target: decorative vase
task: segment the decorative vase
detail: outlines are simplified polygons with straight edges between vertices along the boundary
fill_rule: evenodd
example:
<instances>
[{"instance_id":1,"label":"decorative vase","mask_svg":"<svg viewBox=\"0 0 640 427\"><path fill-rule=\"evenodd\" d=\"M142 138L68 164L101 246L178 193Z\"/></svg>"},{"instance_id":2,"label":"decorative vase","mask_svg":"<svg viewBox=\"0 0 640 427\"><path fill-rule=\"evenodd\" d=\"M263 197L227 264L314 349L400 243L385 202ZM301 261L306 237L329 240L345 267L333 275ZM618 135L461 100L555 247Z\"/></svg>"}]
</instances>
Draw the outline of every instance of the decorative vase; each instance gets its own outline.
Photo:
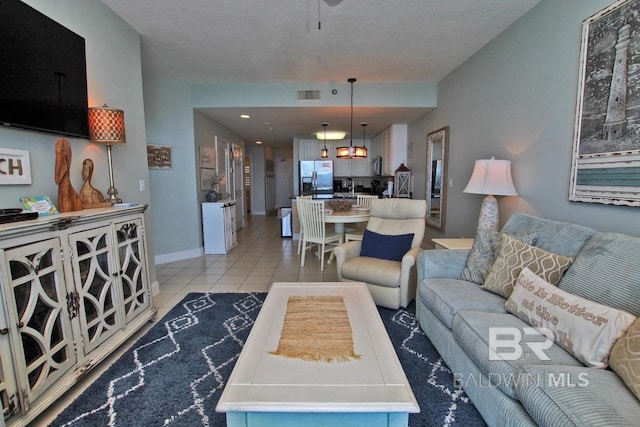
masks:
<instances>
[{"instance_id":1,"label":"decorative vase","mask_svg":"<svg viewBox=\"0 0 640 427\"><path fill-rule=\"evenodd\" d=\"M213 190L208 191L206 195L206 200L209 202L217 202L219 197L219 193L212 189Z\"/></svg>"}]
</instances>

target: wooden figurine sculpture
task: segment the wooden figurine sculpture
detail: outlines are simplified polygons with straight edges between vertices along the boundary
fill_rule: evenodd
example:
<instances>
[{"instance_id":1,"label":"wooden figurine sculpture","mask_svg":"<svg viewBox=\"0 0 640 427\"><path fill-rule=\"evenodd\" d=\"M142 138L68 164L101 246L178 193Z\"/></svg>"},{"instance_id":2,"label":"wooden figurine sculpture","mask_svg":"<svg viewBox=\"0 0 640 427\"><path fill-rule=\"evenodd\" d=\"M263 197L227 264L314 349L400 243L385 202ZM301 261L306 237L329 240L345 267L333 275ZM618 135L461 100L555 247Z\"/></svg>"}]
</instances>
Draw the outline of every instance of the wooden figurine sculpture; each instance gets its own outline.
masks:
<instances>
[{"instance_id":1,"label":"wooden figurine sculpture","mask_svg":"<svg viewBox=\"0 0 640 427\"><path fill-rule=\"evenodd\" d=\"M83 184L79 195L83 209L109 206L112 204L106 201L102 193L91 185L91 180L94 169L94 162L90 159L84 159L82 166L82 174Z\"/></svg>"},{"instance_id":2,"label":"wooden figurine sculpture","mask_svg":"<svg viewBox=\"0 0 640 427\"><path fill-rule=\"evenodd\" d=\"M65 139L60 139L56 140L55 149L56 156L55 163L55 181L58 186L58 209L61 213L68 212L77 211L82 209L82 203L77 193L73 187L70 180L71 150L69 142Z\"/></svg>"}]
</instances>

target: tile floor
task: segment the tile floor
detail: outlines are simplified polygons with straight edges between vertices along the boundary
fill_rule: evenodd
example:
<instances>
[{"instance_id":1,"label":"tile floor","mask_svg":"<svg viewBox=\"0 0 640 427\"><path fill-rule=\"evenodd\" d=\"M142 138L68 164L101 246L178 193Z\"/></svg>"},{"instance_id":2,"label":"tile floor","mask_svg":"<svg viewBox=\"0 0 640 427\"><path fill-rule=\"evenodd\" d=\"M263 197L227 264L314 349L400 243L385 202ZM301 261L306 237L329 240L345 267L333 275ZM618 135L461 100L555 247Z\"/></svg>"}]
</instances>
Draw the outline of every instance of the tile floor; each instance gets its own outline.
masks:
<instances>
[{"instance_id":1,"label":"tile floor","mask_svg":"<svg viewBox=\"0 0 640 427\"><path fill-rule=\"evenodd\" d=\"M152 298L158 311L157 319L161 318L189 292L267 292L272 282L285 281L338 281L334 262L329 265L325 264L324 272L320 272L320 262L311 252L307 253L304 267L299 267L300 259L297 253L298 241L291 238L280 238L280 220L272 216L250 216L245 228L238 231L238 245L227 255L204 255L197 258L156 265L156 273L160 292ZM131 345L154 324L150 323L139 331L100 364L87 374L71 389L38 417L31 425L38 426L49 425L61 411L79 395Z\"/></svg>"}]
</instances>

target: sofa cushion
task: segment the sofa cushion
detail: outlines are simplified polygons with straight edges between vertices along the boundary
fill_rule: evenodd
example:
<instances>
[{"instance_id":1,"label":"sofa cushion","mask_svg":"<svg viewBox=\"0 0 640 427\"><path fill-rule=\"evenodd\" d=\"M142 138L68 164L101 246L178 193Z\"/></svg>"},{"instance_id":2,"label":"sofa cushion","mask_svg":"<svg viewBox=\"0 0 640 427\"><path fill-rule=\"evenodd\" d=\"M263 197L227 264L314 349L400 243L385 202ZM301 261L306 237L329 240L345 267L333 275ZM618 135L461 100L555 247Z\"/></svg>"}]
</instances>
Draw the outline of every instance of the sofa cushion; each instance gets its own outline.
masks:
<instances>
[{"instance_id":1,"label":"sofa cushion","mask_svg":"<svg viewBox=\"0 0 640 427\"><path fill-rule=\"evenodd\" d=\"M583 367L539 365L532 364L519 367L515 387L516 395L527 411L540 426L626 426L637 425L640 418L640 405L613 371Z\"/></svg>"},{"instance_id":2,"label":"sofa cushion","mask_svg":"<svg viewBox=\"0 0 640 427\"><path fill-rule=\"evenodd\" d=\"M567 271L565 275L558 285L559 288L576 295L610 306L627 311L640 318L640 267L638 263L640 259L640 238L617 233L602 233L598 232L585 245L576 258L574 264Z\"/></svg>"},{"instance_id":3,"label":"sofa cushion","mask_svg":"<svg viewBox=\"0 0 640 427\"><path fill-rule=\"evenodd\" d=\"M470 282L453 279L426 279L422 281L418 291L418 297L450 330L454 316L460 311L469 310L475 310L491 312L505 313L504 302L504 298L481 289L476 285Z\"/></svg>"},{"instance_id":4,"label":"sofa cushion","mask_svg":"<svg viewBox=\"0 0 640 427\"><path fill-rule=\"evenodd\" d=\"M491 268L482 288L508 298L512 291L517 278L524 267L526 267L552 284L557 284L565 271L571 264L573 259L565 256L555 254L540 248L526 244L509 235L504 234L501 240L500 250L495 262Z\"/></svg>"},{"instance_id":5,"label":"sofa cushion","mask_svg":"<svg viewBox=\"0 0 640 427\"><path fill-rule=\"evenodd\" d=\"M389 235L381 234L365 229L363 235L360 256L364 256L397 261L401 261L404 255L411 249L411 244L415 233L396 235Z\"/></svg>"},{"instance_id":6,"label":"sofa cushion","mask_svg":"<svg viewBox=\"0 0 640 427\"><path fill-rule=\"evenodd\" d=\"M384 286L392 288L400 287L401 262L361 256L349 259L342 266L342 277L349 280L363 281L367 283L374 283L379 286Z\"/></svg>"},{"instance_id":7,"label":"sofa cushion","mask_svg":"<svg viewBox=\"0 0 640 427\"><path fill-rule=\"evenodd\" d=\"M491 381L492 386L496 386L511 397L515 399L514 385L515 369L521 365L534 363L543 364L562 364L576 366L583 366L575 358L555 343L549 343L551 347L544 349L544 354L550 360L541 360L527 343L545 343L548 339L517 317L507 313L490 313L478 311L462 311L455 316L452 323L452 332L456 340L475 363ZM493 350L494 356L490 355L489 343L490 339L490 328L516 328L507 332L514 333L516 329L520 332L522 353L516 360L507 360L518 355L510 348L505 348L501 345L494 346ZM499 335L499 339L506 341L514 339L510 336L506 337Z\"/></svg>"},{"instance_id":8,"label":"sofa cushion","mask_svg":"<svg viewBox=\"0 0 640 427\"><path fill-rule=\"evenodd\" d=\"M609 358L609 365L621 378L634 395L640 400L640 318L633 323L625 335L615 343Z\"/></svg>"},{"instance_id":9,"label":"sofa cushion","mask_svg":"<svg viewBox=\"0 0 640 427\"><path fill-rule=\"evenodd\" d=\"M550 252L568 257L574 257L595 232L595 230L587 227L575 224L539 218L530 215L519 213L514 213L507 221L501 231L513 235L519 233L534 232L537 234L535 245Z\"/></svg>"},{"instance_id":10,"label":"sofa cushion","mask_svg":"<svg viewBox=\"0 0 640 427\"><path fill-rule=\"evenodd\" d=\"M502 233L490 230L486 230L478 229L471 249L464 268L459 277L459 279L473 282L479 284L483 284L489 271L497 256L500 246ZM536 237L536 233L528 233L514 236L519 240L529 244L534 244Z\"/></svg>"},{"instance_id":11,"label":"sofa cushion","mask_svg":"<svg viewBox=\"0 0 640 427\"><path fill-rule=\"evenodd\" d=\"M609 355L614 344L636 319L632 314L610 307L602 305L564 291L555 287L533 273L528 268L524 268L516 281L516 285L505 306L506 310L516 315L527 323L535 327L585 364L599 368L606 368Z\"/></svg>"}]
</instances>

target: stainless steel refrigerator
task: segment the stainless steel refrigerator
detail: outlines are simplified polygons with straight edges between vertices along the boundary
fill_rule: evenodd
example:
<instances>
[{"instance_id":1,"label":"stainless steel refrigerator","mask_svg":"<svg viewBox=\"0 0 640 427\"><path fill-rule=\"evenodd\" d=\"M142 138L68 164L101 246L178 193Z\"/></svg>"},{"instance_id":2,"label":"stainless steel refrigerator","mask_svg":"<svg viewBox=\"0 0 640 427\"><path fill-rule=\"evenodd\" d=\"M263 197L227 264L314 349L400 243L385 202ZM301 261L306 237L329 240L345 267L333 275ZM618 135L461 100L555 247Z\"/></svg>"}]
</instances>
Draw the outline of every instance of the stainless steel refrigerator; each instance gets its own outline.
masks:
<instances>
[{"instance_id":1,"label":"stainless steel refrigerator","mask_svg":"<svg viewBox=\"0 0 640 427\"><path fill-rule=\"evenodd\" d=\"M301 195L311 195L316 198L333 198L333 160L304 160L299 162L299 171L300 183L299 187Z\"/></svg>"}]
</instances>

